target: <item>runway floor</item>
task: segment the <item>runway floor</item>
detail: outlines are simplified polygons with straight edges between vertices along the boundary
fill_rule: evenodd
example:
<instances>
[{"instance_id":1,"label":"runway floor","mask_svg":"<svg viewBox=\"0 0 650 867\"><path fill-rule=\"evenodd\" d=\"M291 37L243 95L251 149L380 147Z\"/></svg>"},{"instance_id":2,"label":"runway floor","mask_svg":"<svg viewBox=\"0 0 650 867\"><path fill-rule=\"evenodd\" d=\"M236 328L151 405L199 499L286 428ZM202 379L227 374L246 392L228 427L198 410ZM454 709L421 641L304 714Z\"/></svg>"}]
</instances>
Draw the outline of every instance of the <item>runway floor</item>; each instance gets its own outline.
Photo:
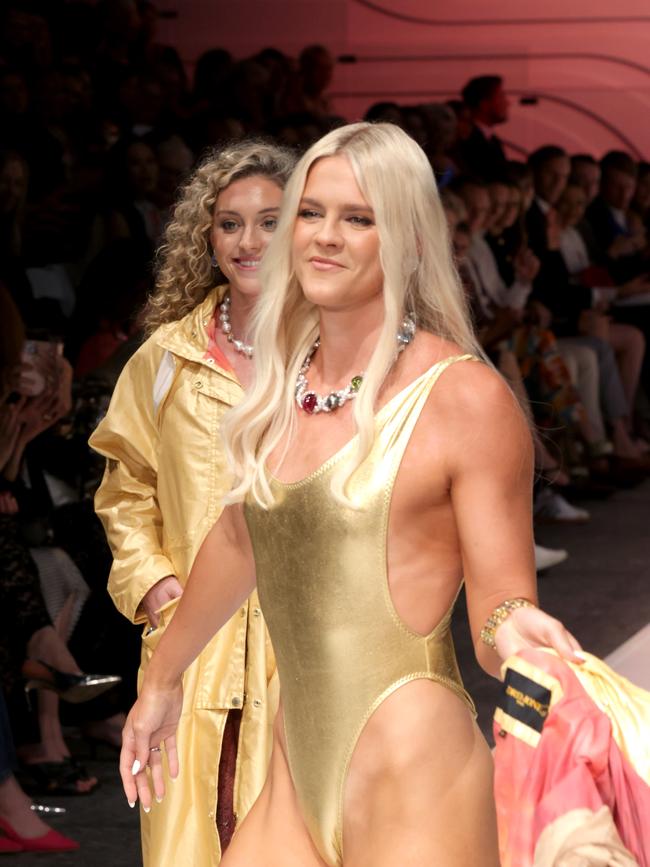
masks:
<instances>
[{"instance_id":1,"label":"runway floor","mask_svg":"<svg viewBox=\"0 0 650 867\"><path fill-rule=\"evenodd\" d=\"M650 484L649 479L641 487L618 493L610 500L586 504L592 514L591 522L582 526L558 526L539 528L537 538L542 545L566 548L570 553L569 559L540 577L540 600L545 609L565 622L587 650L601 657L608 657L613 667L650 689L650 669L644 662L650 654ZM67 808L66 816L52 822L53 826L80 841L82 847L77 853L45 856L19 855L11 862L22 867L42 867L46 863L52 867L135 867L140 864L137 812L129 809L121 793L115 756L107 751L96 761L87 761L88 768L102 780L102 788L91 796L84 798L60 799L57 803ZM498 683L485 676L474 662L462 603L458 609L454 630L459 658L466 685L478 705L480 726L488 734ZM175 863L179 867L191 867L179 853Z\"/></svg>"}]
</instances>

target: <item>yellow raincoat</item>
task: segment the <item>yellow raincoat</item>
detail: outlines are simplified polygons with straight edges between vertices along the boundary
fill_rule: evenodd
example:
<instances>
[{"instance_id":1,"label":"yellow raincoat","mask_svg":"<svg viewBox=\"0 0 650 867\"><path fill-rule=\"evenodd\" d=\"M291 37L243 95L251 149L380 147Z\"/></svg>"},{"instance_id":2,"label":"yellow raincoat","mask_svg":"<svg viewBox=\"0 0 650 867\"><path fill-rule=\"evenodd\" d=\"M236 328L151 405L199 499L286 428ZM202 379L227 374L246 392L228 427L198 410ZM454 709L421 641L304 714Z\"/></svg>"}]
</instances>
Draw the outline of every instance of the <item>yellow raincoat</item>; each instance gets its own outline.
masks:
<instances>
[{"instance_id":1,"label":"yellow raincoat","mask_svg":"<svg viewBox=\"0 0 650 867\"><path fill-rule=\"evenodd\" d=\"M144 623L141 676L179 600L175 600L163 608L160 627L151 631L140 606L143 596L161 578L174 574L184 586L202 541L221 513L221 497L229 490L230 480L218 430L224 413L241 399L242 390L234 375L204 358L208 342L206 327L226 287L219 288L181 321L161 326L132 357L121 374L106 415L90 439L90 446L107 458L107 467L94 504L104 525L114 557L108 589L118 609L134 623ZM274 657L255 593L237 614L224 626L185 673L183 713L178 731L180 774L178 780L166 786L166 797L147 814L141 813L144 867L214 867L220 860L220 847L215 820L220 749L228 709L243 709L233 807L240 822L257 797L265 780L272 739L272 725L279 697Z\"/></svg>"}]
</instances>

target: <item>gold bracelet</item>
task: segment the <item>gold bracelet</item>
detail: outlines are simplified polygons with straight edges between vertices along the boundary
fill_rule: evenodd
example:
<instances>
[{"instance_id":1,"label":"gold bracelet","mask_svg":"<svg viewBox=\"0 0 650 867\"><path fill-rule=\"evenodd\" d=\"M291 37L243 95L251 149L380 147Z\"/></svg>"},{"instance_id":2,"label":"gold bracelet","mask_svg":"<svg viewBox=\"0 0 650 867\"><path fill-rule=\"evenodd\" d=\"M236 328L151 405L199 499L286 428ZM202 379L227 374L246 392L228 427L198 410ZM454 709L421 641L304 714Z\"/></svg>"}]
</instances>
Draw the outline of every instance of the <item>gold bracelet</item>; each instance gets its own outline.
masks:
<instances>
[{"instance_id":1,"label":"gold bracelet","mask_svg":"<svg viewBox=\"0 0 650 867\"><path fill-rule=\"evenodd\" d=\"M506 600L501 604L495 608L487 620L480 634L481 640L487 645L492 648L496 648L495 639L495 634L498 627L518 608L527 607L535 608L536 606L526 598L515 598Z\"/></svg>"}]
</instances>

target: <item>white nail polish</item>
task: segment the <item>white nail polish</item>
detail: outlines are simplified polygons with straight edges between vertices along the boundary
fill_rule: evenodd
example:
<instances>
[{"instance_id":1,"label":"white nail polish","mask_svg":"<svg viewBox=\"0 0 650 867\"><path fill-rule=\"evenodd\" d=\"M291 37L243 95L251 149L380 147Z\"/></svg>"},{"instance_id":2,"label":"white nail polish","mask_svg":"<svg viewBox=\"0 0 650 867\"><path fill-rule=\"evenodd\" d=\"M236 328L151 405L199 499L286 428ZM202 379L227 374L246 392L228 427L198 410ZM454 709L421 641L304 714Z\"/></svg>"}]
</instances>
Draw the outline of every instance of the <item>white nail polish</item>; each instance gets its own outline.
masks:
<instances>
[{"instance_id":1,"label":"white nail polish","mask_svg":"<svg viewBox=\"0 0 650 867\"><path fill-rule=\"evenodd\" d=\"M148 814L152 808L144 806L143 807L144 812Z\"/></svg>"},{"instance_id":2,"label":"white nail polish","mask_svg":"<svg viewBox=\"0 0 650 867\"><path fill-rule=\"evenodd\" d=\"M162 797L155 796L157 797L155 799L158 804L162 803L163 799Z\"/></svg>"},{"instance_id":3,"label":"white nail polish","mask_svg":"<svg viewBox=\"0 0 650 867\"><path fill-rule=\"evenodd\" d=\"M132 801L129 801L127 802L130 808L133 809L135 806L135 801L131 802Z\"/></svg>"},{"instance_id":4,"label":"white nail polish","mask_svg":"<svg viewBox=\"0 0 650 867\"><path fill-rule=\"evenodd\" d=\"M136 759L133 764L132 769L132 775L136 775L139 771L141 766L139 760Z\"/></svg>"},{"instance_id":5,"label":"white nail polish","mask_svg":"<svg viewBox=\"0 0 650 867\"><path fill-rule=\"evenodd\" d=\"M581 659L586 661L587 657L585 653L581 651L574 651L575 656L576 656Z\"/></svg>"}]
</instances>

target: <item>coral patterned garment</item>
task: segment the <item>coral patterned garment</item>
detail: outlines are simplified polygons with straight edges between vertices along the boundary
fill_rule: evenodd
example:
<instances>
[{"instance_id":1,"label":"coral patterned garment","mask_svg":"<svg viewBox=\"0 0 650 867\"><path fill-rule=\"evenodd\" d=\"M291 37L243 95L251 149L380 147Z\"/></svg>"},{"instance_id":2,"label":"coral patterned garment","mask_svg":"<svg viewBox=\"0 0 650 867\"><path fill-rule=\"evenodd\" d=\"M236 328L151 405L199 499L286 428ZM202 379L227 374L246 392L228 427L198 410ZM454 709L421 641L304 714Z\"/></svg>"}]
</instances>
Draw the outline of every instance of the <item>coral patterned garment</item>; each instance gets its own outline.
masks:
<instances>
[{"instance_id":1,"label":"coral patterned garment","mask_svg":"<svg viewBox=\"0 0 650 867\"><path fill-rule=\"evenodd\" d=\"M218 306L205 329L208 336L208 346L205 353L204 358L207 359L211 358L216 364L219 367L226 371L233 372L233 368L230 362L225 355L216 342Z\"/></svg>"},{"instance_id":2,"label":"coral patterned garment","mask_svg":"<svg viewBox=\"0 0 650 867\"><path fill-rule=\"evenodd\" d=\"M526 650L511 658L503 665L504 685L494 718L495 754L495 788L502 867L650 867L650 694L613 672L605 663L588 654L583 666L565 662L550 650Z\"/></svg>"}]
</instances>

